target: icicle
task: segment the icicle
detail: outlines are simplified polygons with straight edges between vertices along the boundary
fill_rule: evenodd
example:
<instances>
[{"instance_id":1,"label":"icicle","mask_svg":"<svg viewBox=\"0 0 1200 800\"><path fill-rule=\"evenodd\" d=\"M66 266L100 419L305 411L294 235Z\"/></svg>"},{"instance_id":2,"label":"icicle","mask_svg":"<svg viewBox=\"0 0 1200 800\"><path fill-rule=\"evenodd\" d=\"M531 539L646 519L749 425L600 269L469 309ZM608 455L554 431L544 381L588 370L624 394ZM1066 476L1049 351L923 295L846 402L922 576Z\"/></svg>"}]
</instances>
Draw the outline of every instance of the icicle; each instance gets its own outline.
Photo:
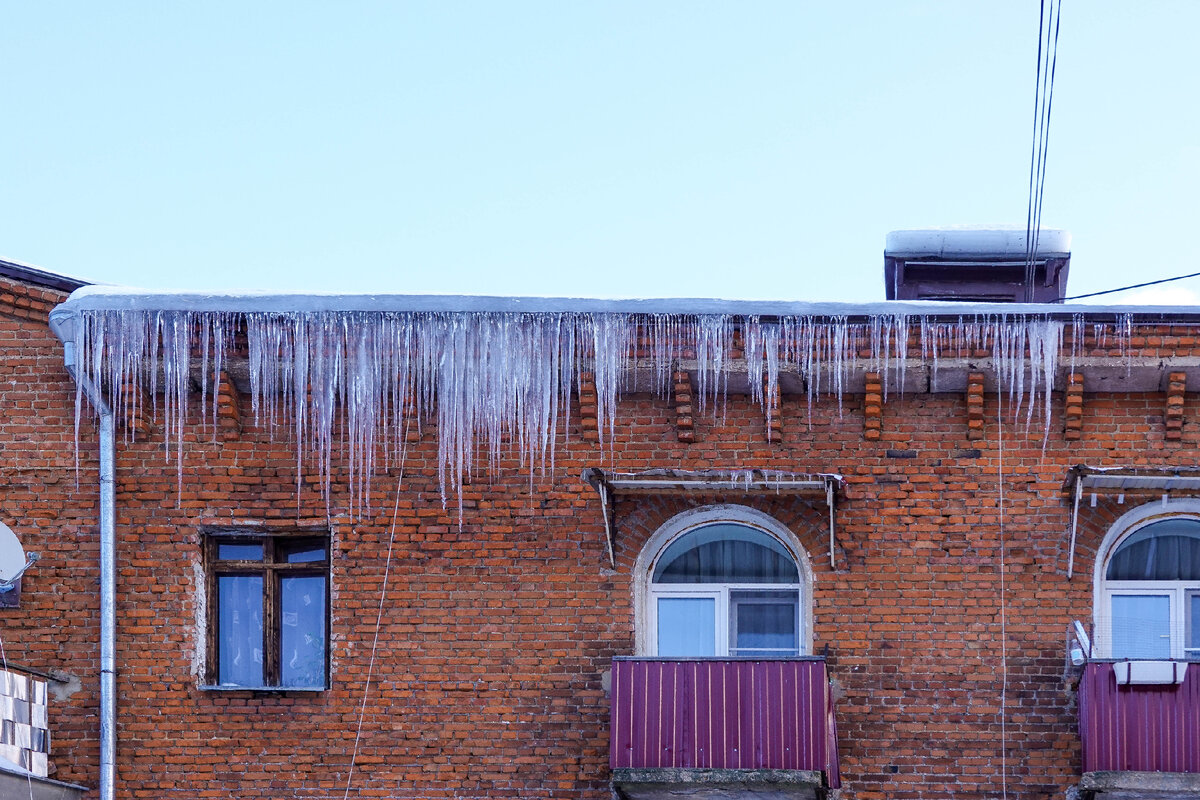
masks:
<instances>
[{"instance_id":1,"label":"icicle","mask_svg":"<svg viewBox=\"0 0 1200 800\"><path fill-rule=\"evenodd\" d=\"M530 471L551 469L571 405L571 392L585 370L595 374L599 434L612 455L618 402L636 365L653 369L653 389L665 395L681 359L694 359L699 407L719 400L724 409L731 373L744 370L752 400L762 403L770 421L781 371L794 372L804 380L810 427L814 400L823 393L833 394L841 414L843 395L860 359L903 389L910 357L931 366L934 387L945 358L973 360L976 350L989 350L1000 389L1008 394L1014 418L1023 404L1027 424L1039 415L1048 426L1059 358L1069 357L1071 370L1086 353L1086 319L1072 318L1070 354L1063 354L1064 323L1044 317L982 315L947 321L912 320L902 313L855 319L799 315L773 320L728 315L436 312L179 312L134 310L80 312L77 345L82 374L107 390L115 410L131 419L143 413L140 387L148 386L157 419L160 381L165 455L176 462L180 490L189 393L197 383L201 392L200 420L217 434L219 379L244 331L247 379L254 422L273 436L286 434L294 442L297 503L308 471L317 472L324 501L332 504L334 471L345 470L351 512L369 510L371 477L406 458L407 432L437 418L437 470L444 503L453 492L462 503L462 486L480 463L492 474L509 455ZM1122 357L1128 360L1133 318L1125 314L1112 325L1092 324L1094 347L1107 347L1110 327ZM76 438L83 402L82 389L76 392ZM911 333L917 334L916 354L908 352Z\"/></svg>"}]
</instances>

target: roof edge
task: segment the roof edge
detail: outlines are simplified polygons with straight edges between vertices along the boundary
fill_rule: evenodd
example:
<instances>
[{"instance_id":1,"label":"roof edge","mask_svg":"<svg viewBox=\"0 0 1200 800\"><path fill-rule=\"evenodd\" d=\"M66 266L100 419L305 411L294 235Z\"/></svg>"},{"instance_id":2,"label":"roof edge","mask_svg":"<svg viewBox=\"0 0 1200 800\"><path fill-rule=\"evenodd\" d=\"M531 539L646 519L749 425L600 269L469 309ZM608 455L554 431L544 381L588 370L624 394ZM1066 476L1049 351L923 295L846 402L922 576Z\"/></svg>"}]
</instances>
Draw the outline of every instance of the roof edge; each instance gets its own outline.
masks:
<instances>
[{"instance_id":1,"label":"roof edge","mask_svg":"<svg viewBox=\"0 0 1200 800\"><path fill-rule=\"evenodd\" d=\"M916 316L940 319L985 316L1029 316L1069 319L1079 316L1112 318L1127 315L1142 319L1200 322L1200 306L1175 306L954 302L932 301L818 302L697 298L606 299L558 297L507 297L501 296L236 292L185 292L88 285L78 289L53 312L59 317L94 311L176 311L279 314L332 312L411 313L578 313L721 315L770 318L791 316L840 317Z\"/></svg>"},{"instance_id":2,"label":"roof edge","mask_svg":"<svg viewBox=\"0 0 1200 800\"><path fill-rule=\"evenodd\" d=\"M91 284L87 281L29 265L0 258L0 276L6 277L34 284L42 287L69 293Z\"/></svg>"}]
</instances>

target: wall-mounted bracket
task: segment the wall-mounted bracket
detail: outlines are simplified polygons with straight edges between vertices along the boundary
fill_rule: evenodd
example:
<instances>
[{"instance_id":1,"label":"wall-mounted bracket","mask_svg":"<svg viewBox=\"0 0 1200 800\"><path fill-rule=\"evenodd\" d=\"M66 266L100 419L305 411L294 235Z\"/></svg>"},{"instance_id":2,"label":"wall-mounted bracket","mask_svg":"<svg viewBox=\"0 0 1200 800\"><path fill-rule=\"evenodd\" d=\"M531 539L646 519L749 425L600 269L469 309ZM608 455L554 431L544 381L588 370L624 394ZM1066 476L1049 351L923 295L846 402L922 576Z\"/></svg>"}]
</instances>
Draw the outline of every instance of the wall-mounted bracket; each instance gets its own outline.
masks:
<instances>
[{"instance_id":1,"label":"wall-mounted bracket","mask_svg":"<svg viewBox=\"0 0 1200 800\"><path fill-rule=\"evenodd\" d=\"M25 565L18 570L15 575L5 580L0 580L0 592L6 592L12 590L23 575L30 567L40 559L40 554L33 552L27 554L27 559Z\"/></svg>"}]
</instances>

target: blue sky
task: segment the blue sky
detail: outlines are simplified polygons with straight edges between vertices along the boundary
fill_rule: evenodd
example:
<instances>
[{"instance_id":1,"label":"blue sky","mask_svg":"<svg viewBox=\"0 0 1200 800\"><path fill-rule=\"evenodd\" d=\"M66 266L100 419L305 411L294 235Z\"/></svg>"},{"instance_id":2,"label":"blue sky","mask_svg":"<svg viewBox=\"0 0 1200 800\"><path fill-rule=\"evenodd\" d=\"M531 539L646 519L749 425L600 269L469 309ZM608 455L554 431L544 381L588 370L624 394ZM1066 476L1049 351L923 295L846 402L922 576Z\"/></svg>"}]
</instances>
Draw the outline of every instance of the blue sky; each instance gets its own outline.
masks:
<instances>
[{"instance_id":1,"label":"blue sky","mask_svg":"<svg viewBox=\"0 0 1200 800\"><path fill-rule=\"evenodd\" d=\"M959 224L1024 223L1027 209L1038 3L1013 2L489 3L108 3L0 1L0 256L95 280L159 288L601 296L690 296L816 300L882 299L882 243L891 229ZM1072 295L1200 270L1200 239L1194 235L1200 162L1195 31L1200 29L1200 2L1090 0L1064 6L1042 223L1073 232ZM1152 296L1154 301L1195 301L1198 278Z\"/></svg>"}]
</instances>

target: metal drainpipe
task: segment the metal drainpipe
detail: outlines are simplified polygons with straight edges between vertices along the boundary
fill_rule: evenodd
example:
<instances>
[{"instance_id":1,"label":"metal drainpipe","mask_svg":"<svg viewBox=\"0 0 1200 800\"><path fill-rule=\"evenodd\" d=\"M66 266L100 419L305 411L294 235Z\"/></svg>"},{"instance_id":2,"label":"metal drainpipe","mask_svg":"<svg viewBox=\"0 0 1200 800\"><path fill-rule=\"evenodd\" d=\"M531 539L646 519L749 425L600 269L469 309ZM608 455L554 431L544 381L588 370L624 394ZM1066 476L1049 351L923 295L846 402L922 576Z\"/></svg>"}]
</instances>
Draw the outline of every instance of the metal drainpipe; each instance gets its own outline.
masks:
<instances>
[{"instance_id":1,"label":"metal drainpipe","mask_svg":"<svg viewBox=\"0 0 1200 800\"><path fill-rule=\"evenodd\" d=\"M101 675L101 729L100 733L101 765L100 800L112 800L115 796L116 751L117 738L116 729L115 645L116 635L115 594L116 590L115 484L114 421L112 411L106 404L100 415L100 553Z\"/></svg>"},{"instance_id":2,"label":"metal drainpipe","mask_svg":"<svg viewBox=\"0 0 1200 800\"><path fill-rule=\"evenodd\" d=\"M113 411L104 399L100 388L79 372L75 356L75 345L52 317L51 326L64 343L66 369L81 388L99 415L100 543L100 800L114 800L116 768L116 723L115 656L116 624L115 598L116 588L115 483L115 448Z\"/></svg>"}]
</instances>

